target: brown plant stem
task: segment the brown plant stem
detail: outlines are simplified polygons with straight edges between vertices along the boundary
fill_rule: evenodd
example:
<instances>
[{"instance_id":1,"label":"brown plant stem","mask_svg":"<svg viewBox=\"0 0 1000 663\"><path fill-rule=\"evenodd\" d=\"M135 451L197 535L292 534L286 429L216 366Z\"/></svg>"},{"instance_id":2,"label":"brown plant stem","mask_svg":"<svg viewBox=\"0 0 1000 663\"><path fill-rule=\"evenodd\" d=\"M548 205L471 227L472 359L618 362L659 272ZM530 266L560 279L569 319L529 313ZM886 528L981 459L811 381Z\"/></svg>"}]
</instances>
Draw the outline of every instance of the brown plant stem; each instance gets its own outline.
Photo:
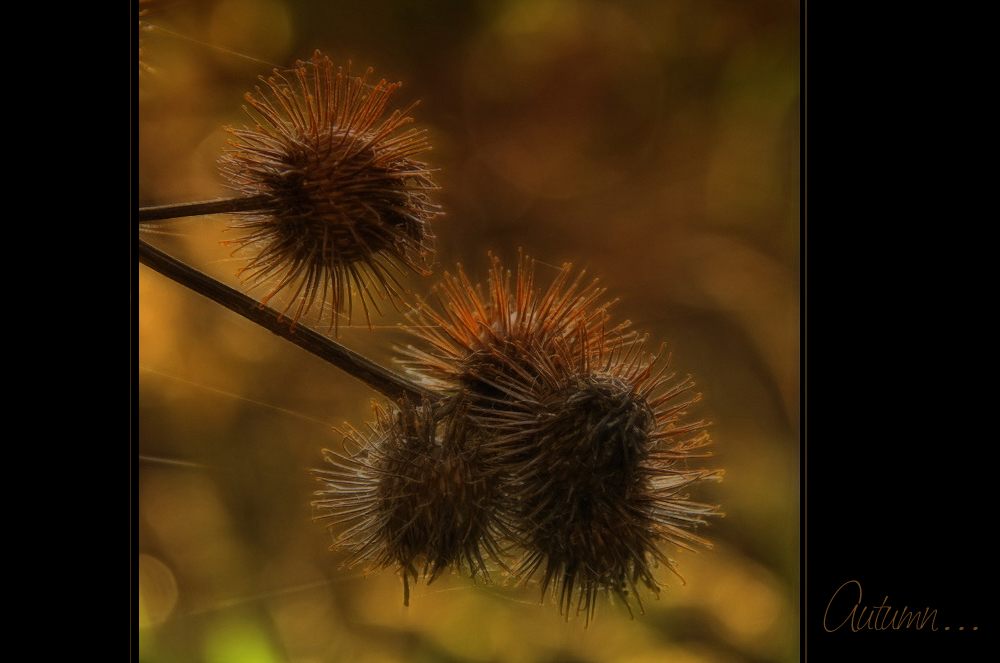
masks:
<instances>
[{"instance_id":1,"label":"brown plant stem","mask_svg":"<svg viewBox=\"0 0 1000 663\"><path fill-rule=\"evenodd\" d=\"M350 374L391 399L405 397L416 398L427 397L433 402L439 400L436 394L400 376L329 338L306 327L294 325L291 319L284 317L278 312L198 271L140 239L138 243L138 255L139 261L163 275L206 297Z\"/></svg>"},{"instance_id":2,"label":"brown plant stem","mask_svg":"<svg viewBox=\"0 0 1000 663\"><path fill-rule=\"evenodd\" d=\"M140 223L172 218L220 213L225 213L260 210L264 202L269 198L265 195L257 196L243 196L186 203L162 205L138 208L137 218Z\"/></svg>"}]
</instances>

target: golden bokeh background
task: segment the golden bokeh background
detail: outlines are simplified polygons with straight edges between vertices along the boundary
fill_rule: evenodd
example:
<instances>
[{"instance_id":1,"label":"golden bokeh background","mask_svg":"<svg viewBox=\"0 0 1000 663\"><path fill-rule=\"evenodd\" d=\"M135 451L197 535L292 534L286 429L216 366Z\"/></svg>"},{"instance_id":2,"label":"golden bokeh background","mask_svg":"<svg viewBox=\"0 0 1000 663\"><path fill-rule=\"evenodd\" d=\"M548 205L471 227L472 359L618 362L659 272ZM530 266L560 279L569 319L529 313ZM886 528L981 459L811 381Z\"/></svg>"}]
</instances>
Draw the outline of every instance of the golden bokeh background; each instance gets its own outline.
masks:
<instances>
[{"instance_id":1,"label":"golden bokeh background","mask_svg":"<svg viewBox=\"0 0 1000 663\"><path fill-rule=\"evenodd\" d=\"M444 215L437 224L439 273L461 262L476 279L484 279L490 250L511 263L520 248L541 262L542 279L567 260L599 279L618 300L614 314L671 351L676 372L693 375L704 397L691 414L712 421L712 466L726 469L726 481L699 490L698 500L721 504L726 515L702 531L715 547L696 553L672 551L685 584L661 568L666 589L632 620L625 608L602 599L595 623L563 618L532 589L477 585L456 575L416 589L404 609L400 579L389 570L366 578L329 547L332 538L310 510L322 448L340 448L334 426L369 421L375 392L297 348L140 265L136 284L138 344L135 455L138 652L141 662L294 662L713 663L799 659L799 4L788 0L718 1L529 0L332 2L294 0L146 2L135 108L138 206L200 200L226 195L216 162L228 139L223 126L246 124L242 96L275 67L285 68L316 50L404 86L392 102L400 108L420 99L413 116L428 131ZM226 218L214 216L159 223L142 238L233 286L239 263L222 244ZM399 314L389 310L372 332L362 326L341 330L341 342L389 366L395 344L407 342ZM434 276L407 282L415 293L426 294L437 280Z\"/></svg>"}]
</instances>

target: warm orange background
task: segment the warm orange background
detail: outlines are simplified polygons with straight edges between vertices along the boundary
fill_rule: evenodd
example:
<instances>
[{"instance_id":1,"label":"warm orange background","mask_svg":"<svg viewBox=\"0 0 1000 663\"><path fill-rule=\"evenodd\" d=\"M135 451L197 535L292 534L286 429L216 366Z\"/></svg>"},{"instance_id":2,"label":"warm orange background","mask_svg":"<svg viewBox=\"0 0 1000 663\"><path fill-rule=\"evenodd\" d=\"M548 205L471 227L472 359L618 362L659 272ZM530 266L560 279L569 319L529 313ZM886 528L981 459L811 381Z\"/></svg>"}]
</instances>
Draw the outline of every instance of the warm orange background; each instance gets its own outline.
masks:
<instances>
[{"instance_id":1,"label":"warm orange background","mask_svg":"<svg viewBox=\"0 0 1000 663\"><path fill-rule=\"evenodd\" d=\"M403 609L401 582L390 570L365 579L359 569L342 569L323 524L312 522L309 502L318 486L308 472L322 463L320 448L340 448L333 425L365 423L375 392L274 336L146 269L139 267L137 437L139 650L142 661L256 661L709 662L798 660L799 636L799 6L788 0L740 2L555 0L343 2L216 0L148 3L137 96L139 205L200 200L226 194L215 163L228 138L222 126L245 123L242 97L261 75L320 49L336 61L375 68L375 76L404 82L395 105L421 100L414 117L429 133L445 216L437 223L440 270L461 262L476 278L485 276L488 250L510 261L519 247L549 266L569 260L600 279L618 301L614 313L671 350L678 373L693 375L705 397L692 414L713 421L713 467L726 468L726 481L699 491L698 499L721 504L727 516L703 531L715 549L676 555L685 585L663 571L667 589L632 621L621 607L600 602L596 624L566 623L532 590L477 586L457 576L416 588L409 609ZM230 284L239 265L222 246L224 217L163 223L142 237ZM375 322L386 329L346 329L341 341L387 365L393 344L407 341L393 312ZM411 279L412 290L425 294L437 279Z\"/></svg>"}]
</instances>

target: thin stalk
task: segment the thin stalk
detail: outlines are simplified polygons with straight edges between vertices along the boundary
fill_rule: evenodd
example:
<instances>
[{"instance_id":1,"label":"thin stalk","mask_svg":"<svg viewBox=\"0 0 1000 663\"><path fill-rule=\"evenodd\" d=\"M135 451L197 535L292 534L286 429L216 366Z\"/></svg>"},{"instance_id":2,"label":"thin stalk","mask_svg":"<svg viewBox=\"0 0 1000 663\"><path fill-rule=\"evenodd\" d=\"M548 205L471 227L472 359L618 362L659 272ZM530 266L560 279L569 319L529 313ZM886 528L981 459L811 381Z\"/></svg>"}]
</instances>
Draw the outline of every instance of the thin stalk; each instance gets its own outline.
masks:
<instances>
[{"instance_id":1,"label":"thin stalk","mask_svg":"<svg viewBox=\"0 0 1000 663\"><path fill-rule=\"evenodd\" d=\"M229 287L159 250L140 239L138 243L138 256L141 263L255 323L353 376L391 399L406 397L420 399L427 396L432 403L439 400L436 394L404 378L329 338L306 327L294 325L290 319L244 294Z\"/></svg>"},{"instance_id":2,"label":"thin stalk","mask_svg":"<svg viewBox=\"0 0 1000 663\"><path fill-rule=\"evenodd\" d=\"M261 195L217 199L205 201L145 207L139 208L137 218L140 223L179 217L194 216L210 214L260 210L262 203L267 200L269 196Z\"/></svg>"}]
</instances>

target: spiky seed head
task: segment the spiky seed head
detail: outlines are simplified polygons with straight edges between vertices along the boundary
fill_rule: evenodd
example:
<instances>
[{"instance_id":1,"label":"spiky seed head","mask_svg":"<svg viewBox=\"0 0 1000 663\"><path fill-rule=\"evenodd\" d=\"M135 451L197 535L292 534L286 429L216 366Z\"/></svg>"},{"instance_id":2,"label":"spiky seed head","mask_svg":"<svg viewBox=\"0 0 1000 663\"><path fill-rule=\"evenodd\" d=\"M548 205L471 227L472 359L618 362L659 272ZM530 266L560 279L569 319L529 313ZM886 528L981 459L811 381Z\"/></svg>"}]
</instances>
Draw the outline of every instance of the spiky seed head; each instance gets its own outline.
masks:
<instances>
[{"instance_id":1,"label":"spiky seed head","mask_svg":"<svg viewBox=\"0 0 1000 663\"><path fill-rule=\"evenodd\" d=\"M663 548L664 543L687 548L708 543L690 531L718 512L714 507L690 501L684 491L700 482L718 479L722 473L685 467L709 441L702 422L682 423L683 411L698 398L680 396L692 386L689 380L676 382L662 370L654 371L655 359L643 358L640 341L632 341L600 363L595 356L580 359L577 374L547 375L546 383L562 386L539 390L538 385L506 383L510 393L519 395L510 409L493 414L491 427L498 432L490 448L495 457L504 458L510 482L505 489L512 511L510 518L524 552L514 569L523 582L539 577L543 595L550 592L567 616L573 606L590 621L600 592L615 594L630 610L633 600L641 610L640 586L659 594L654 568L661 564L673 570L675 565Z\"/></svg>"},{"instance_id":2,"label":"spiky seed head","mask_svg":"<svg viewBox=\"0 0 1000 663\"><path fill-rule=\"evenodd\" d=\"M417 344L398 349L401 354L399 361L410 375L430 388L448 394L464 394L472 414L504 408L511 396L505 392L506 384L528 383L545 377L546 366L575 361L576 353L591 354L605 343L606 331L620 337L626 335L627 322L607 330L609 302L602 301L605 291L596 281L586 282L582 272L574 274L571 265L562 265L547 289L536 288L535 262L523 256L518 261L516 275L504 270L498 258L492 256L487 293L480 286L473 286L460 264L455 275L447 273L435 292L437 299L429 301L418 299L416 308L408 314L411 330L417 337Z\"/></svg>"},{"instance_id":3,"label":"spiky seed head","mask_svg":"<svg viewBox=\"0 0 1000 663\"><path fill-rule=\"evenodd\" d=\"M402 128L411 122L408 109L385 115L387 104L400 84L369 83L370 70L356 78L317 51L311 59L286 72L277 71L245 98L258 124L252 128L228 128L234 138L228 151L220 158L221 168L233 188L260 203L253 211L234 213L232 226L241 236L230 243L249 252L249 261L239 272L252 289L267 283L269 290L261 297L264 303L288 287L293 294L283 312L297 320L318 304L321 318L326 309L335 328L342 313L350 320L355 293L370 325L370 309L381 312L379 300L388 300L397 308L404 289L398 278L409 270L426 275L434 252L431 220L441 212L429 195L436 188L427 165L416 157L430 148L424 130Z\"/></svg>"},{"instance_id":4,"label":"spiky seed head","mask_svg":"<svg viewBox=\"0 0 1000 663\"><path fill-rule=\"evenodd\" d=\"M410 579L426 578L428 584L449 568L489 581L487 558L502 564L502 539L510 536L496 507L498 475L480 455L480 441L466 425L465 407L458 402L435 412L426 401L417 408L404 399L397 409L387 410L376 406L376 419L365 434L350 428L345 442L356 450L342 454L324 449L325 458L336 469L315 472L325 486L314 503L322 517L332 519L331 527L348 525L335 540L334 547L350 552L349 565L364 563L371 571L395 566L404 582L404 604L408 605Z\"/></svg>"}]
</instances>

